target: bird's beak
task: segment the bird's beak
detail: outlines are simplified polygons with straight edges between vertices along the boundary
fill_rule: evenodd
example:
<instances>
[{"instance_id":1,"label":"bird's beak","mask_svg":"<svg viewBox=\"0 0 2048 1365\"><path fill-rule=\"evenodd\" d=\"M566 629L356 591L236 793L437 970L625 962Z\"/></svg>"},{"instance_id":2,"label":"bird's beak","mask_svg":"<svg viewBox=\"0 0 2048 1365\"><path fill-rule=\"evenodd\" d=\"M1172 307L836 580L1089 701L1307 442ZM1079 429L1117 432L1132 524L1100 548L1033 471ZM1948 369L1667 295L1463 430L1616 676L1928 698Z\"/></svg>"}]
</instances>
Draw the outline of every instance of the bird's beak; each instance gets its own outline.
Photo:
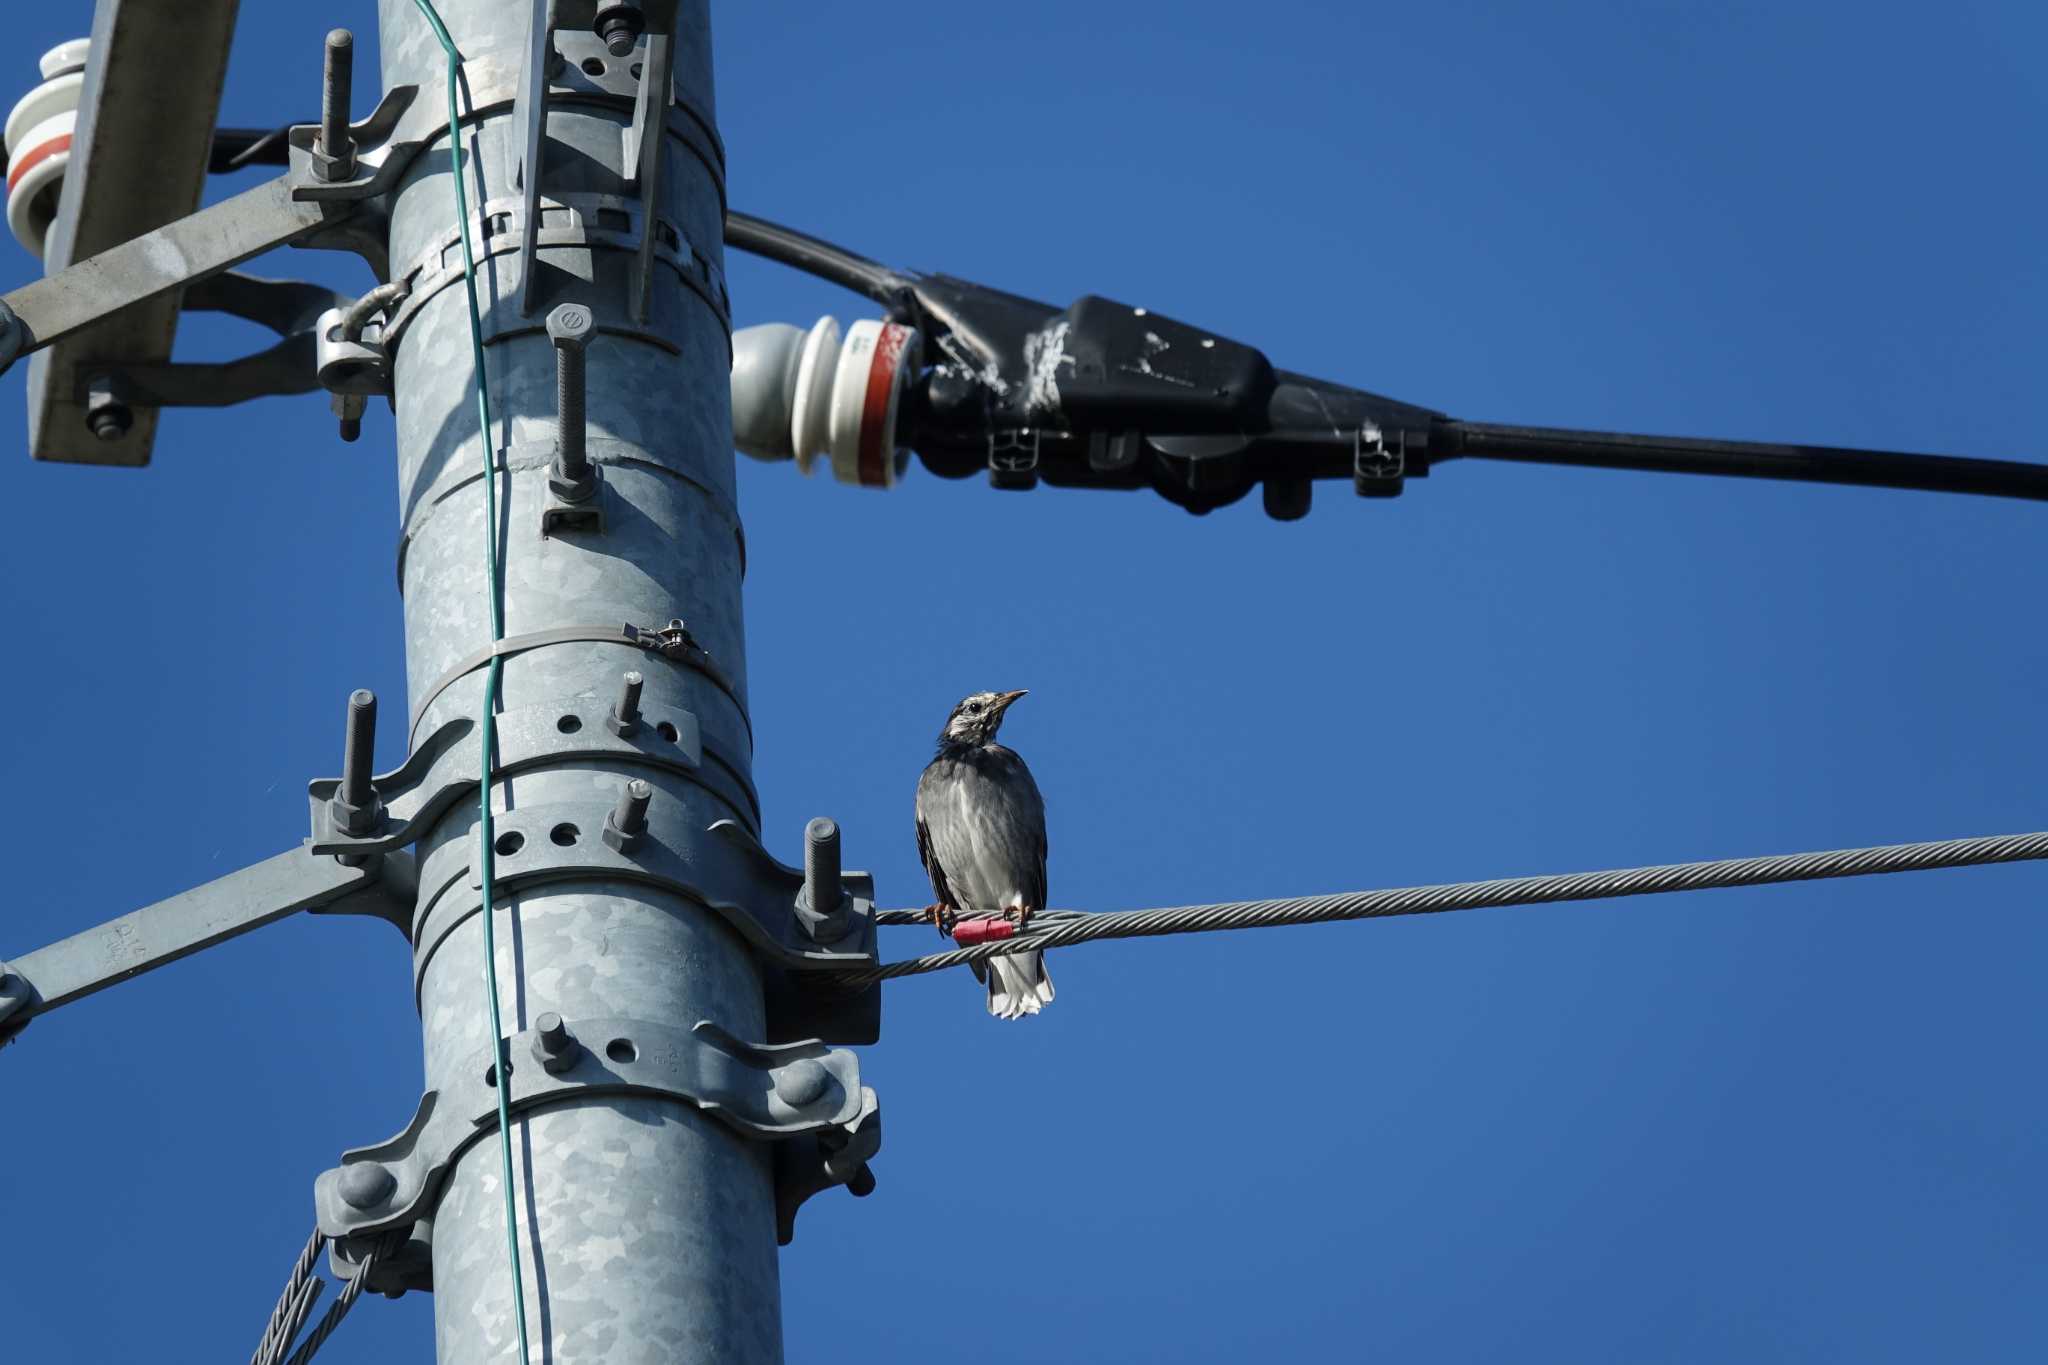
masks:
<instances>
[{"instance_id":1,"label":"bird's beak","mask_svg":"<svg viewBox=\"0 0 2048 1365\"><path fill-rule=\"evenodd\" d=\"M998 695L998 714L1005 712L1016 701L1027 695L1027 690L1020 689Z\"/></svg>"}]
</instances>

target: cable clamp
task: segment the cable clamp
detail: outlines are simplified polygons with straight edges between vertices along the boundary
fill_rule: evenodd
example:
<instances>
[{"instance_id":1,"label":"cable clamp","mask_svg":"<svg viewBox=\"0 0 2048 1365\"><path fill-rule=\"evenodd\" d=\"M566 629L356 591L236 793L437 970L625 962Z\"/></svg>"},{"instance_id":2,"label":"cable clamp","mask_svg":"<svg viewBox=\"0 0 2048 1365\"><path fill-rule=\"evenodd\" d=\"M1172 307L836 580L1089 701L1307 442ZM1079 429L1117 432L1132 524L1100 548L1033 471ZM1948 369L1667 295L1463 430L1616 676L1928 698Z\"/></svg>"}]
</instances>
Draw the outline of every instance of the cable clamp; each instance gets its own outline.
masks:
<instances>
[{"instance_id":1,"label":"cable clamp","mask_svg":"<svg viewBox=\"0 0 2048 1365\"><path fill-rule=\"evenodd\" d=\"M973 946L980 943L1011 938L1018 932L1018 926L1015 921L1000 917L978 917L956 921L950 935L959 946Z\"/></svg>"},{"instance_id":2,"label":"cable clamp","mask_svg":"<svg viewBox=\"0 0 2048 1365\"><path fill-rule=\"evenodd\" d=\"M1400 493L1407 470L1406 432L1397 430L1391 445L1378 424L1365 423L1354 436L1354 489L1362 497L1389 497Z\"/></svg>"},{"instance_id":3,"label":"cable clamp","mask_svg":"<svg viewBox=\"0 0 2048 1365\"><path fill-rule=\"evenodd\" d=\"M456 1066L441 1089L427 1090L406 1129L388 1141L344 1152L340 1164L315 1179L315 1201L321 1231L334 1240L402 1230L433 1214L448 1175L466 1151L495 1131L501 1082L510 1114L520 1118L551 1105L585 1103L598 1097L637 1096L671 1101L705 1114L746 1139L790 1148L774 1153L780 1241L789 1242L797 1206L820 1189L846 1183L857 1197L872 1191L874 1179L867 1165L880 1147L879 1104L874 1090L861 1084L857 1054L813 1040L777 1045L744 1041L708 1020L686 1029L617 1017L567 1019L545 1013L499 1048L488 1046Z\"/></svg>"}]
</instances>

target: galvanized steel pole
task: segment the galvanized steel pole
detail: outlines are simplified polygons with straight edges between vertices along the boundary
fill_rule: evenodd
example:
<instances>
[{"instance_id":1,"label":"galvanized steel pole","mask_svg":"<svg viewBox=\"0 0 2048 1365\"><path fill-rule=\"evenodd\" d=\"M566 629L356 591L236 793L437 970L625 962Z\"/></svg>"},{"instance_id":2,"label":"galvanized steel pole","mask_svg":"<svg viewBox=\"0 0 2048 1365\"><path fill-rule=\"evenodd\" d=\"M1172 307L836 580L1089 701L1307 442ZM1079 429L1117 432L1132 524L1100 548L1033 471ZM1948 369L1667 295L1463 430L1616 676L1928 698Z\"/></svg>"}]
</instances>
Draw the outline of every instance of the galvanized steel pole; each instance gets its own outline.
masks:
<instances>
[{"instance_id":1,"label":"galvanized steel pole","mask_svg":"<svg viewBox=\"0 0 2048 1365\"><path fill-rule=\"evenodd\" d=\"M521 312L522 138L515 102L533 7L518 0L437 0L462 55L471 108L466 166L476 245L495 427L505 634L684 619L725 677L618 643L553 642L505 660L501 710L568 704L683 709L698 717L705 752L699 777L565 760L496 784L500 809L616 803L632 776L653 779L646 819L655 827L701 830L718 818L759 826L751 790L726 316L722 312L722 191L719 159L664 133L655 176L625 147L627 63L596 33L574 63L594 87L550 108L541 189L544 228L531 311ZM672 1100L610 1096L567 1101L514 1116L515 1200L534 1362L772 1362L781 1356L775 1209L769 1149ZM426 262L394 361L408 681L416 706L456 664L489 642L482 468L448 148L435 142L416 160L395 200L389 239L394 278ZM677 896L593 875L506 894L495 911L501 1000L507 1033L583 1018L628 1018L683 1031L706 1018L743 1037L765 1037L761 972L737 935L712 913ZM443 1365L504 1361L518 1350L496 1144L472 1145L453 1170L431 1222L438 1358ZM434 893L470 868L476 810L461 805L419 843L422 894L415 963L428 1087L445 1087L490 1044L479 916ZM556 449L557 359L545 318L563 302L586 306L595 318L583 357L585 454L598 475L602 530L542 534ZM439 101L445 58L412 0L380 0L383 79ZM713 106L707 0L682 0L676 18L674 83L688 116L708 126ZM438 693L414 733L480 708L485 674L479 669ZM661 255L637 253L641 184L658 186ZM653 260L647 322L638 321L638 259ZM689 287L668 256L692 262L713 287ZM562 826L558 839L597 839L600 829ZM519 850L500 848L500 871L518 866Z\"/></svg>"}]
</instances>

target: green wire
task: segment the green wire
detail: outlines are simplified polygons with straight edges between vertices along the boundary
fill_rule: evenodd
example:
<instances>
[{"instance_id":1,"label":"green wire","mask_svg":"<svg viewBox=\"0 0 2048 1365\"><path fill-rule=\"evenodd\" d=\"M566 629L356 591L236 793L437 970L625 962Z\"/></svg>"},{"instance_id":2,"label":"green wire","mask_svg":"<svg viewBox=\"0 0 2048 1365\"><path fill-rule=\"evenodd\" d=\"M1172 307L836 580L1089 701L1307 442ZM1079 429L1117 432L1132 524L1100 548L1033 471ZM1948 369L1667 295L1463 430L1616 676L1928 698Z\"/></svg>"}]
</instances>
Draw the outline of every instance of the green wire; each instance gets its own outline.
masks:
<instances>
[{"instance_id":1,"label":"green wire","mask_svg":"<svg viewBox=\"0 0 2048 1365\"><path fill-rule=\"evenodd\" d=\"M495 856L491 799L492 770L495 753L495 713L503 660L493 656L486 674L481 723L480 840L479 853L485 978L498 1083L495 1087L507 1241L522 1364L530 1358L517 1230L508 1096L510 1075L500 1009L495 956L493 877ZM430 24L447 58L446 91L450 153L463 258L484 467L485 525L485 557L492 644L504 639L496 545L497 511L489 400L474 260L471 247L457 99L461 56L431 0L414 0L417 7Z\"/></svg>"}]
</instances>

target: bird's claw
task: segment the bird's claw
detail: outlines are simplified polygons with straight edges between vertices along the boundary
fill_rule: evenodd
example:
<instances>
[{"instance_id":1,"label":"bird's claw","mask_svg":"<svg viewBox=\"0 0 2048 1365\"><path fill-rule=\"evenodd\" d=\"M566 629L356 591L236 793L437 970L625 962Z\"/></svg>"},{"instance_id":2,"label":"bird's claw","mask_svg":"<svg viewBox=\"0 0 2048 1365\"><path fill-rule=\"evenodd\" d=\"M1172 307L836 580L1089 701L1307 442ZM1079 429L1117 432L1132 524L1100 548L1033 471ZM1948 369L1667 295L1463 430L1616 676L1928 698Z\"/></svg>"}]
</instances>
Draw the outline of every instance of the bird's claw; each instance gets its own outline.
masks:
<instances>
[{"instance_id":1,"label":"bird's claw","mask_svg":"<svg viewBox=\"0 0 2048 1365\"><path fill-rule=\"evenodd\" d=\"M942 904L935 903L927 908L927 913L935 927L942 935L951 938L958 921L958 915L949 907Z\"/></svg>"}]
</instances>

